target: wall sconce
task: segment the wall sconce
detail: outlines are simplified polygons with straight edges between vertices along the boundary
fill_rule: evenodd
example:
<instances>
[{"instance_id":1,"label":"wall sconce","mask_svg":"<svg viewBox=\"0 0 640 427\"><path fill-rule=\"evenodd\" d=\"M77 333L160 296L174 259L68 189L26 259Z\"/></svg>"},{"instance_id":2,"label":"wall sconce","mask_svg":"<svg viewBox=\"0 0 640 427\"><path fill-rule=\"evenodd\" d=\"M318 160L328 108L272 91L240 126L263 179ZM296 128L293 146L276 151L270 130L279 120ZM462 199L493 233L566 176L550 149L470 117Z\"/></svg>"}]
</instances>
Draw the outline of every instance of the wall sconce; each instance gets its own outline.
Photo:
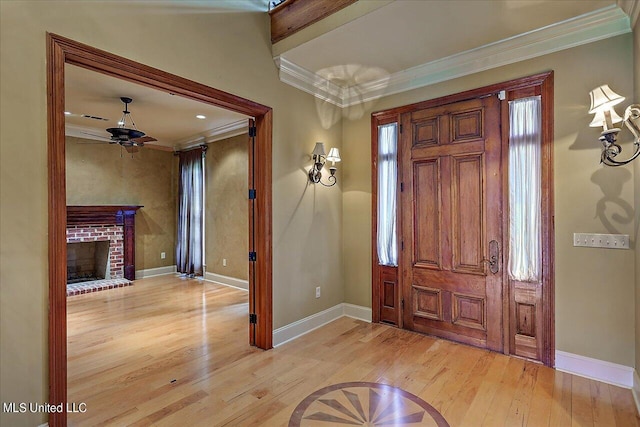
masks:
<instances>
[{"instance_id":1,"label":"wall sconce","mask_svg":"<svg viewBox=\"0 0 640 427\"><path fill-rule=\"evenodd\" d=\"M624 119L619 116L613 107L626 99L617 94L610 89L608 85L603 85L590 92L591 104L589 113L594 114L594 118L589 127L598 127L602 126L603 130L599 139L603 145L603 150L601 156L601 163L610 166L621 166L629 163L640 155L640 104L633 104L625 109ZM629 159L620 161L614 159L616 156L621 153L622 149L620 145L616 143L618 133L622 130L613 126L613 124L623 122L634 136L634 143L635 151Z\"/></svg>"},{"instance_id":2,"label":"wall sconce","mask_svg":"<svg viewBox=\"0 0 640 427\"><path fill-rule=\"evenodd\" d=\"M319 183L328 187L335 185L337 181L335 174L337 170L335 163L341 161L338 148L331 148L328 155L325 154L324 142L317 142L312 153L313 164L308 173L309 179L311 183ZM329 183L327 184L321 181L322 175L321 171L327 161L331 161L332 165L329 169L330 175L327 179Z\"/></svg>"}]
</instances>

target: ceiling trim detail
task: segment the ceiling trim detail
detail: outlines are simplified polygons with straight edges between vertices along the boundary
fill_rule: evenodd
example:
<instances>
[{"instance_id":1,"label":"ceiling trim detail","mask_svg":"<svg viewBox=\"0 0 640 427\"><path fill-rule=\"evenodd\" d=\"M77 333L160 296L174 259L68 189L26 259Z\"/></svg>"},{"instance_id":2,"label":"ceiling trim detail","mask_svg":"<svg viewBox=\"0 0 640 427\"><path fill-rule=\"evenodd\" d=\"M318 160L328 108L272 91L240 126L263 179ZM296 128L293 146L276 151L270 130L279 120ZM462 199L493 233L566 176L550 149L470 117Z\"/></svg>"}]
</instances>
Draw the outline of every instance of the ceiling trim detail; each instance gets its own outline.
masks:
<instances>
[{"instance_id":1,"label":"ceiling trim detail","mask_svg":"<svg viewBox=\"0 0 640 427\"><path fill-rule=\"evenodd\" d=\"M630 20L630 24L631 28L634 28L637 21L640 16L640 1L636 0L618 0L617 2L620 8L629 16Z\"/></svg>"},{"instance_id":2,"label":"ceiling trim detail","mask_svg":"<svg viewBox=\"0 0 640 427\"><path fill-rule=\"evenodd\" d=\"M341 107L345 107L344 103L345 95L347 88L338 85L292 62L281 56L274 57L274 59L279 70L279 77L281 81L313 95L318 98Z\"/></svg>"},{"instance_id":3,"label":"ceiling trim detail","mask_svg":"<svg viewBox=\"0 0 640 427\"><path fill-rule=\"evenodd\" d=\"M273 59L278 67L281 81L313 95L318 98L343 108L390 95L445 81L548 54L631 32L630 18L623 10L613 5L606 8L480 47L394 73L388 77L356 86L342 87L280 56Z\"/></svg>"},{"instance_id":4,"label":"ceiling trim detail","mask_svg":"<svg viewBox=\"0 0 640 427\"><path fill-rule=\"evenodd\" d=\"M176 141L175 146L177 146L181 149L187 149L204 143L206 144L236 136L243 134L248 133L248 119L242 119L242 120L219 126L203 133Z\"/></svg>"},{"instance_id":5,"label":"ceiling trim detail","mask_svg":"<svg viewBox=\"0 0 640 427\"><path fill-rule=\"evenodd\" d=\"M174 142L170 148L178 150L185 149L205 143L211 143L220 140L243 134L248 132L248 122L246 118L238 121L222 125L199 134L188 137ZM109 134L103 136L99 133L104 133L104 129L69 124L65 124L65 135L82 139L93 140L104 142L109 142Z\"/></svg>"}]
</instances>

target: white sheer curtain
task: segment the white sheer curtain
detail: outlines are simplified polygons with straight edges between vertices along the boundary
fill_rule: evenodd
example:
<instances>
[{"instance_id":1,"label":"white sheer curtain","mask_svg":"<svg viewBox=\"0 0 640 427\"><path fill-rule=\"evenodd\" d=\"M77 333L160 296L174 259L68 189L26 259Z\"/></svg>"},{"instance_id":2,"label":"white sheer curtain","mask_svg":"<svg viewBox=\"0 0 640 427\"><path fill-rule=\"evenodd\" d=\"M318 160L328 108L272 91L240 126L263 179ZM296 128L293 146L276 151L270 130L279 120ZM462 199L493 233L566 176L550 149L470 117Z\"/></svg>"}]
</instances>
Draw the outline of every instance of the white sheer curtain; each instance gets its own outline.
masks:
<instances>
[{"instance_id":1,"label":"white sheer curtain","mask_svg":"<svg viewBox=\"0 0 640 427\"><path fill-rule=\"evenodd\" d=\"M378 126L378 193L377 220L378 224L377 231L377 248L379 264L389 266L397 266L398 260L396 220L397 208L396 204L397 196L396 192L397 186L397 123Z\"/></svg>"},{"instance_id":2,"label":"white sheer curtain","mask_svg":"<svg viewBox=\"0 0 640 427\"><path fill-rule=\"evenodd\" d=\"M510 124L509 149L509 245L508 272L511 279L519 281L536 282L541 278L541 102L540 95L516 100L509 102Z\"/></svg>"}]
</instances>

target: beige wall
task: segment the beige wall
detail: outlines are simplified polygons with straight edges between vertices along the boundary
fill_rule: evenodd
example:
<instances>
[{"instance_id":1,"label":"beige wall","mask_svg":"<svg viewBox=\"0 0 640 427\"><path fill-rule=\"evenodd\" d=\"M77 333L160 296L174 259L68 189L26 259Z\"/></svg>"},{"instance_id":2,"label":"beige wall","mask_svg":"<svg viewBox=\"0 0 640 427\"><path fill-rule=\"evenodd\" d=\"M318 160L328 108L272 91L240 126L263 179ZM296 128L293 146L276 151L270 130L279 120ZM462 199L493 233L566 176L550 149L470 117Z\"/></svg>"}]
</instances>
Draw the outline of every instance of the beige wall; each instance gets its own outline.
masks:
<instances>
[{"instance_id":1,"label":"beige wall","mask_svg":"<svg viewBox=\"0 0 640 427\"><path fill-rule=\"evenodd\" d=\"M549 70L555 70L555 150L556 300L556 349L629 366L634 365L634 251L576 248L572 244L573 232L614 233L633 234L633 167L607 168L599 164L598 132L588 127L591 118L588 114L589 100L588 91L606 82L620 94L632 94L633 85L632 35L625 35L599 42L381 99L373 108L380 110L438 97ZM361 120L343 122L345 177L343 189L344 273L346 303L371 306L370 223L371 219L370 146L370 115L366 114ZM607 58L607 66L603 66L602 58Z\"/></svg>"},{"instance_id":2,"label":"beige wall","mask_svg":"<svg viewBox=\"0 0 640 427\"><path fill-rule=\"evenodd\" d=\"M145 148L132 156L116 145L104 144L72 137L67 137L66 147L67 205L140 205L144 206L137 212L135 221L136 229L136 270L140 270L175 265L176 207L176 186L177 160L172 153ZM165 252L167 258L161 259L161 252Z\"/></svg>"},{"instance_id":3,"label":"beige wall","mask_svg":"<svg viewBox=\"0 0 640 427\"><path fill-rule=\"evenodd\" d=\"M305 170L310 164L309 154L318 139L339 147L342 134L341 123L325 130L318 117L314 98L280 82L270 51L268 14L262 13L206 13L191 4L179 6L159 2L128 4L125 14L120 3L108 2L1 2L0 7L0 90L2 94L0 113L0 221L2 238L0 242L0 353L0 400L7 402L44 402L47 396L47 313L48 309L46 95L46 31L52 32L273 107L273 266L274 328L280 327L345 301L342 271L342 199L340 187L328 188L308 185ZM38 425L46 420L42 414L0 414L0 424L21 427ZM314 286L322 286L322 298L314 299Z\"/></svg>"},{"instance_id":4,"label":"beige wall","mask_svg":"<svg viewBox=\"0 0 640 427\"><path fill-rule=\"evenodd\" d=\"M209 144L206 156L206 271L242 280L248 280L248 135L244 134ZM226 259L226 266L223 265L223 259Z\"/></svg>"}]
</instances>

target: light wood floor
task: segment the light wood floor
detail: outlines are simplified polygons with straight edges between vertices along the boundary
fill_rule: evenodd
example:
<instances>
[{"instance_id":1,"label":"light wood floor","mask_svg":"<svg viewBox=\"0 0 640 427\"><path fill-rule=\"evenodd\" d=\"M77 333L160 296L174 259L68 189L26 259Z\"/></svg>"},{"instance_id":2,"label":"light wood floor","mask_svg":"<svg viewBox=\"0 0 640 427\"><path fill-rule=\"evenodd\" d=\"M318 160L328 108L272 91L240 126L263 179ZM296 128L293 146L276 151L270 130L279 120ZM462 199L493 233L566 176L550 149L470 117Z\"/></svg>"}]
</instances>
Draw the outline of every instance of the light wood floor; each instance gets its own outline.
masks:
<instances>
[{"instance_id":1,"label":"light wood floor","mask_svg":"<svg viewBox=\"0 0 640 427\"><path fill-rule=\"evenodd\" d=\"M575 376L522 360L381 325L343 318L291 342L266 352L248 347L248 305L246 292L209 283L163 276L136 281L134 286L68 298L68 370L69 402L86 403L86 412L69 415L69 426L123 425L146 426L286 426L294 409L303 399L318 389L337 383L360 381L384 383L398 387L423 399L440 412L451 426L639 426L631 391Z\"/></svg>"}]
</instances>

